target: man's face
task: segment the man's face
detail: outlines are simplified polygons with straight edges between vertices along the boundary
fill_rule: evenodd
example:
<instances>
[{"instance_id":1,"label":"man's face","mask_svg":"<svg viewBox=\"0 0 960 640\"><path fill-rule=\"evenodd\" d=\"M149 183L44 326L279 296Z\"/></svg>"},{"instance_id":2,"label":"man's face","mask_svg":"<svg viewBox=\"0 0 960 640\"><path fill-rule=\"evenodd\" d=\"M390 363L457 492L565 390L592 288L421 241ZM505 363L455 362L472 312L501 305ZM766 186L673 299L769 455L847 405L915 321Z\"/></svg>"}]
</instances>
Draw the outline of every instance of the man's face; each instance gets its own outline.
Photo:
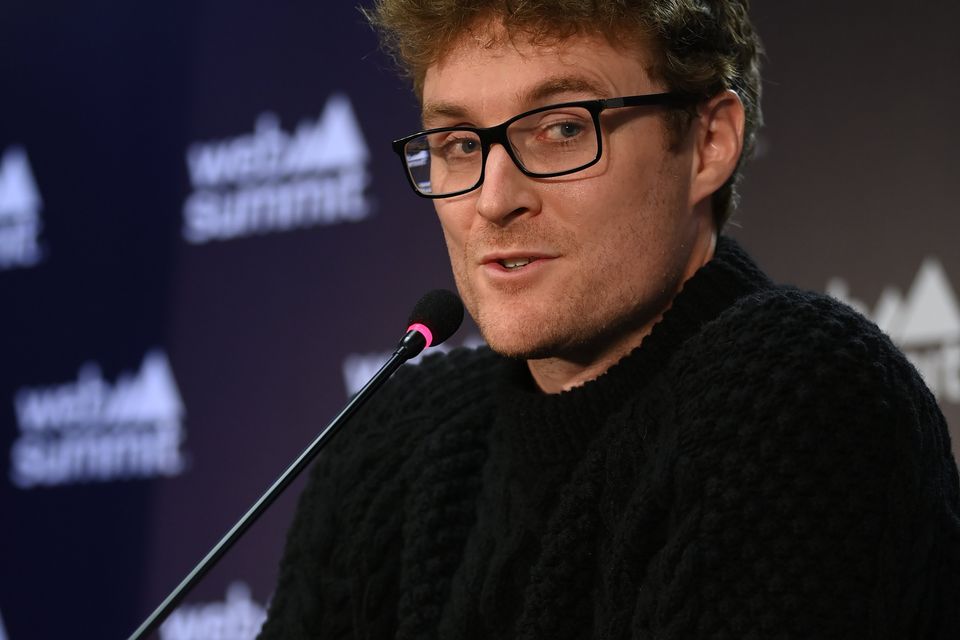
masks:
<instances>
[{"instance_id":1,"label":"man's face","mask_svg":"<svg viewBox=\"0 0 960 640\"><path fill-rule=\"evenodd\" d=\"M498 144L493 146L487 159L484 184L472 193L435 201L458 289L489 345L500 353L531 359L559 357L578 362L594 361L617 343L639 342L693 272L691 253L704 224L691 201L692 153L690 143L671 151L660 108L639 107L605 111L601 116L604 149L599 164L565 177L541 179L524 176ZM459 125L482 127L494 126L521 112L558 102L654 93L666 90L646 74L645 52L638 48L615 48L601 37L577 36L553 46L535 46L520 37L499 39L502 44L486 45L468 31L440 62L426 69L423 87L424 126L430 128ZM526 266L508 267L531 259Z\"/></svg>"}]
</instances>

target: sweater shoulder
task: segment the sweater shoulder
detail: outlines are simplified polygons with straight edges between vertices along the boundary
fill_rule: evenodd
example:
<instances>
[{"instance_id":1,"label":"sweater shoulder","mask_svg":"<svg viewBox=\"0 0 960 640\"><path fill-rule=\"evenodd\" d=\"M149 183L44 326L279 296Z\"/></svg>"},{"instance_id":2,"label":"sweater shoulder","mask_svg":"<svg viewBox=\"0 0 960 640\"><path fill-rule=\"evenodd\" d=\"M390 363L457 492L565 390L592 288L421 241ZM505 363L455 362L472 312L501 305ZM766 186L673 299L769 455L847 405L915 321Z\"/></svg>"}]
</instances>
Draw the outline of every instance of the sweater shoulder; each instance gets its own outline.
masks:
<instances>
[{"instance_id":1,"label":"sweater shoulder","mask_svg":"<svg viewBox=\"0 0 960 640\"><path fill-rule=\"evenodd\" d=\"M847 393L860 395L867 391L882 393L906 386L916 399L925 402L933 401L918 373L903 354L875 324L845 304L822 294L784 286L777 286L764 289L742 298L688 341L678 353L677 359L686 371L693 370L692 363L698 363L706 374L737 373L725 386L747 378L758 388L772 390L781 385L800 385L830 396Z\"/></svg>"},{"instance_id":2,"label":"sweater shoulder","mask_svg":"<svg viewBox=\"0 0 960 640\"><path fill-rule=\"evenodd\" d=\"M438 450L435 436L444 428L455 431L456 421L448 417L461 414L460 426L475 424L497 359L487 350L459 349L403 366L353 418L320 455L301 494L294 520L289 530L276 591L264 629L263 638L352 637L353 631L365 637L387 637L397 625L397 591L405 536L403 529L410 497L426 493L421 486L413 486ZM353 597L362 589L362 599Z\"/></svg>"},{"instance_id":3,"label":"sweater shoulder","mask_svg":"<svg viewBox=\"0 0 960 640\"><path fill-rule=\"evenodd\" d=\"M762 289L741 298L714 322L715 326L706 328L713 331L738 330L747 339L761 338L770 341L775 334L777 342L785 342L801 340L815 346L829 346L820 342L825 340L838 346L851 337L869 337L889 342L876 325L844 303L823 294L790 286L779 285Z\"/></svg>"},{"instance_id":4,"label":"sweater shoulder","mask_svg":"<svg viewBox=\"0 0 960 640\"><path fill-rule=\"evenodd\" d=\"M475 348L464 348L460 347L448 352L428 355L418 362L401 368L394 380L394 387L407 387L406 393L417 393L426 407L441 407L445 404L455 400L449 394L459 394L468 389L480 387L489 390L501 359L487 347Z\"/></svg>"},{"instance_id":5,"label":"sweater shoulder","mask_svg":"<svg viewBox=\"0 0 960 640\"><path fill-rule=\"evenodd\" d=\"M448 352L431 354L403 365L385 385L364 410L364 421L384 422L387 429L393 423L429 413L446 411L462 407L458 399L463 394L474 388L489 388L498 359L488 348L471 349L467 348L458 348Z\"/></svg>"},{"instance_id":6,"label":"sweater shoulder","mask_svg":"<svg viewBox=\"0 0 960 640\"><path fill-rule=\"evenodd\" d=\"M343 468L337 473L366 472L371 465L393 467L433 432L451 421L451 417L462 412L480 412L487 399L499 360L489 349L458 348L446 353L432 354L417 362L404 365L365 406L360 409L352 423L347 425L331 446L331 454L326 456L332 465Z\"/></svg>"},{"instance_id":7,"label":"sweater shoulder","mask_svg":"<svg viewBox=\"0 0 960 640\"><path fill-rule=\"evenodd\" d=\"M743 617L744 625L778 621L758 638L778 632L793 637L852 637L855 628L868 637L913 637L901 632L935 615L933 599L921 612L906 593L955 593L957 480L944 418L916 370L878 327L849 307L824 295L772 285L744 296L683 343L671 359L649 397L647 417L657 436L648 446L657 475L648 491L671 509L665 545L649 563L647 599L641 601L639 617L697 629L724 626L725 612L743 610L744 603L765 614L763 618ZM657 596L685 590L689 604L672 609L670 601ZM752 594L749 602L738 601L739 594Z\"/></svg>"},{"instance_id":8,"label":"sweater shoulder","mask_svg":"<svg viewBox=\"0 0 960 640\"><path fill-rule=\"evenodd\" d=\"M829 468L867 476L897 472L912 485L931 483L952 494L956 491L956 465L952 458L946 423L935 399L912 364L879 328L847 305L823 295L788 287L772 287L744 297L686 342L671 364L666 383L672 388L673 410L685 433L680 435L687 453L696 450L695 458L727 456L728 462L793 460L806 474Z\"/></svg>"},{"instance_id":9,"label":"sweater shoulder","mask_svg":"<svg viewBox=\"0 0 960 640\"><path fill-rule=\"evenodd\" d=\"M727 628L729 611L763 611L763 616L741 618L742 624L755 626L753 635L739 628L733 637L919 637L924 624L954 609L944 603L957 592L958 486L945 420L918 373L876 325L840 302L818 294L785 287L770 287L745 296L684 343L662 375L648 405L657 438L648 444L656 476L647 491L670 509L664 545L648 563L647 590L639 606L638 617L681 629L674 637L693 637L696 630ZM663 595L682 592L688 604L675 605ZM920 593L932 595L920 606Z\"/></svg>"}]
</instances>

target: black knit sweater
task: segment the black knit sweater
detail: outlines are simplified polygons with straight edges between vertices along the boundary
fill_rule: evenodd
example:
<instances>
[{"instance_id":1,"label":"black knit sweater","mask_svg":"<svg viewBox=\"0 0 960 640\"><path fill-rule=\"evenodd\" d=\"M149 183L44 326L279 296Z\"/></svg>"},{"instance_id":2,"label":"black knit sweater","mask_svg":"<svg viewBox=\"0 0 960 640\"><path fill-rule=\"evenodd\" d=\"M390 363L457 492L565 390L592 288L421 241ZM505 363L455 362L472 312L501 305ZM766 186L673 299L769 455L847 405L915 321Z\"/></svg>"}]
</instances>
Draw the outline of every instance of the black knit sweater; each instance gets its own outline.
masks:
<instances>
[{"instance_id":1,"label":"black knit sweater","mask_svg":"<svg viewBox=\"0 0 960 640\"><path fill-rule=\"evenodd\" d=\"M277 588L261 638L278 640L354 638L450 639L493 638L581 639L960 638L960 530L957 474L943 417L916 372L876 327L829 298L773 285L735 244L722 238L715 258L693 277L641 346L595 381L559 395L538 393L523 362L505 360L485 349L453 352L405 369L319 459L289 533Z\"/></svg>"}]
</instances>

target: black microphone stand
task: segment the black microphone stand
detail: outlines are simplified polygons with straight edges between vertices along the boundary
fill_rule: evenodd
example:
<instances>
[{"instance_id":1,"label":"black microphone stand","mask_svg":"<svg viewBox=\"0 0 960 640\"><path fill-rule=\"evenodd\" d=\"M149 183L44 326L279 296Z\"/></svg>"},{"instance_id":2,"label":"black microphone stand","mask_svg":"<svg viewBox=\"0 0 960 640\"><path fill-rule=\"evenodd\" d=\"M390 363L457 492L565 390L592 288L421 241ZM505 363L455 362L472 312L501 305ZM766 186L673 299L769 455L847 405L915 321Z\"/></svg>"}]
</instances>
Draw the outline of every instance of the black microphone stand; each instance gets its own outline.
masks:
<instances>
[{"instance_id":1,"label":"black microphone stand","mask_svg":"<svg viewBox=\"0 0 960 640\"><path fill-rule=\"evenodd\" d=\"M157 628L195 585L207 573L244 533L306 467L339 429L366 401L403 363L419 354L427 345L426 338L417 330L410 330L405 335L390 358L356 395L352 398L337 416L332 420L256 502L207 554L127 640L141 640Z\"/></svg>"}]
</instances>

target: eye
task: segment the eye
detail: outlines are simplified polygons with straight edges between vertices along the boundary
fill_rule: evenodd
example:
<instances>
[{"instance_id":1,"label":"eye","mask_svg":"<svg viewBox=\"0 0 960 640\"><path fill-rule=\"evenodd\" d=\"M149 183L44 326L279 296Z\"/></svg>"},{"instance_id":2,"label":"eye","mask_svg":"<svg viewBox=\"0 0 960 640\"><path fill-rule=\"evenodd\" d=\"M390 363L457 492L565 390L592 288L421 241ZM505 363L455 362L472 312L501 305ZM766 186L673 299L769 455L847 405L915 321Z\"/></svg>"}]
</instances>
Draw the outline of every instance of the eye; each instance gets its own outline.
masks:
<instances>
[{"instance_id":1,"label":"eye","mask_svg":"<svg viewBox=\"0 0 960 640\"><path fill-rule=\"evenodd\" d=\"M538 143L545 144L557 143L562 144L568 144L582 138L591 127L590 119L582 117L578 113L566 112L552 112L540 119L535 128L530 132Z\"/></svg>"},{"instance_id":2,"label":"eye","mask_svg":"<svg viewBox=\"0 0 960 640\"><path fill-rule=\"evenodd\" d=\"M556 139L566 139L573 138L581 134L584 130L583 125L578 122L561 122L552 124L547 127L545 132L549 138Z\"/></svg>"},{"instance_id":3,"label":"eye","mask_svg":"<svg viewBox=\"0 0 960 640\"><path fill-rule=\"evenodd\" d=\"M479 140L475 137L460 135L454 133L446 137L436 148L434 152L445 159L454 160L466 158L479 152L480 148Z\"/></svg>"}]
</instances>

